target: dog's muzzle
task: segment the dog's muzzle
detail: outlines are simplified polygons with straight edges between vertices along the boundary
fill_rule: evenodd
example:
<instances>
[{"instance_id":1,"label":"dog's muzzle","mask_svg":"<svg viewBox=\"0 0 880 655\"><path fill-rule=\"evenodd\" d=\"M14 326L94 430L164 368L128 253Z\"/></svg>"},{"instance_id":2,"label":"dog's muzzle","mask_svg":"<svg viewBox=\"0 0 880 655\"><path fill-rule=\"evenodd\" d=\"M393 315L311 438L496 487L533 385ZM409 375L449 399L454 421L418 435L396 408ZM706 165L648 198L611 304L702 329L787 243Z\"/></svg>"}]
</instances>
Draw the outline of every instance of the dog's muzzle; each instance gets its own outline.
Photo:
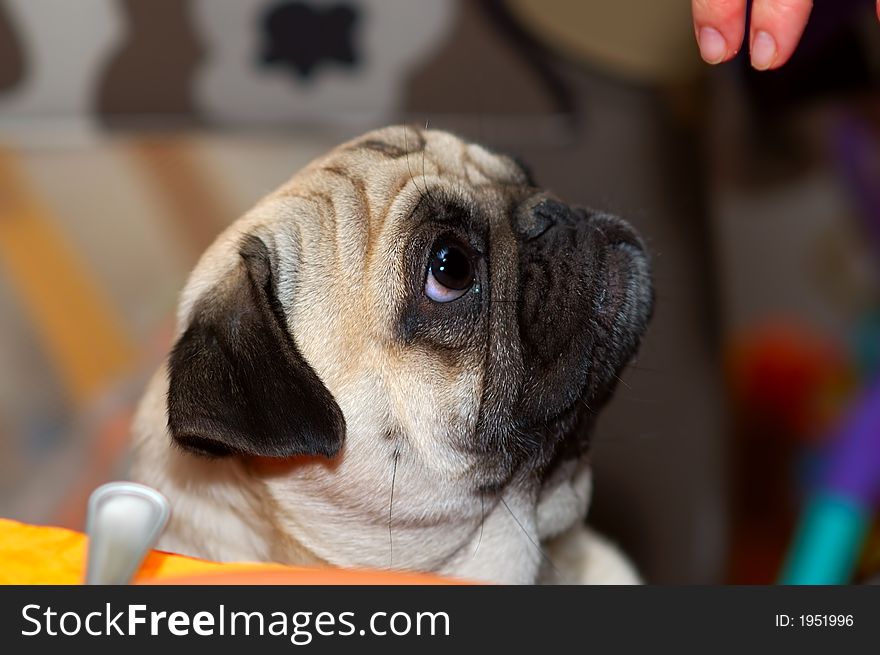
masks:
<instances>
[{"instance_id":1,"label":"dog's muzzle","mask_svg":"<svg viewBox=\"0 0 880 655\"><path fill-rule=\"evenodd\" d=\"M525 415L538 422L548 421L580 402L588 404L610 386L620 370L633 356L651 314L653 296L649 261L641 240L629 224L617 217L580 208L573 208L553 199L543 199L515 218L512 227L519 240L520 272L519 325L528 388L521 406Z\"/></svg>"}]
</instances>

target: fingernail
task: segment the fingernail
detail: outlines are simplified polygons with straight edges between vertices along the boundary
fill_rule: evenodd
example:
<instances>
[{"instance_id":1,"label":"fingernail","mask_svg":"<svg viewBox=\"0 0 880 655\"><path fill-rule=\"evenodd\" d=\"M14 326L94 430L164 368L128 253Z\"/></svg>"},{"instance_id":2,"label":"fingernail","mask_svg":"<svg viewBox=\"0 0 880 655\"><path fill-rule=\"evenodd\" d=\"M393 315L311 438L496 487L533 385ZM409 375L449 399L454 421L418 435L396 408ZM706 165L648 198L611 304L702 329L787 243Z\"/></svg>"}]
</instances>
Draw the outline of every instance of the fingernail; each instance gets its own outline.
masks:
<instances>
[{"instance_id":1,"label":"fingernail","mask_svg":"<svg viewBox=\"0 0 880 655\"><path fill-rule=\"evenodd\" d=\"M753 38L751 46L751 62L753 67L758 70L766 70L772 66L776 59L777 55L777 48L775 40L768 32L762 31L758 31Z\"/></svg>"},{"instance_id":2,"label":"fingernail","mask_svg":"<svg viewBox=\"0 0 880 655\"><path fill-rule=\"evenodd\" d=\"M722 35L715 29L711 27L702 27L699 31L699 35L698 40L701 56L708 64L717 64L723 61L727 54L727 45Z\"/></svg>"}]
</instances>

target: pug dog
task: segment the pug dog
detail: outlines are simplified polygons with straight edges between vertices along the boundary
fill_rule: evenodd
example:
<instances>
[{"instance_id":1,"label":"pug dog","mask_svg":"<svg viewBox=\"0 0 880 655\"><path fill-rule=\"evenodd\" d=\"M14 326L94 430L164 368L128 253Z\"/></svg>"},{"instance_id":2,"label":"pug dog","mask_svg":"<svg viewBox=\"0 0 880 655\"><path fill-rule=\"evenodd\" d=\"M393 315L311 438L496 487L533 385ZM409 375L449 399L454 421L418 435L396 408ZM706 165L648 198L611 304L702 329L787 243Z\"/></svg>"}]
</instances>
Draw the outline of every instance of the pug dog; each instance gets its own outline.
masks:
<instances>
[{"instance_id":1,"label":"pug dog","mask_svg":"<svg viewBox=\"0 0 880 655\"><path fill-rule=\"evenodd\" d=\"M652 289L648 258L637 234L619 218L569 205L538 186L517 161L442 131L404 127L381 129L344 144L304 168L225 231L200 259L181 295L175 346L150 384L135 419L132 478L157 488L170 499L174 515L159 546L165 550L221 561L267 561L304 565L420 571L492 583L635 583L636 570L614 546L584 525L591 490L589 441L597 415L636 350L652 311Z\"/></svg>"}]
</instances>

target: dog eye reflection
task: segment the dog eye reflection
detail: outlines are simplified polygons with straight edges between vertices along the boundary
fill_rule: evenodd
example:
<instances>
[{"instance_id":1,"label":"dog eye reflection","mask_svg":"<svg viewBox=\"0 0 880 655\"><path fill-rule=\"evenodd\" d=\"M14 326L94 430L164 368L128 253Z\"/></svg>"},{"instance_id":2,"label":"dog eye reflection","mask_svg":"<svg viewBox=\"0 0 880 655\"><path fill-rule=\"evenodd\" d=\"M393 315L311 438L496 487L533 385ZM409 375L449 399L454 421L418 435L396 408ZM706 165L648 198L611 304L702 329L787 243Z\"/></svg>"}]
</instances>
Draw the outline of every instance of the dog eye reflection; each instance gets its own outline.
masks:
<instances>
[{"instance_id":1,"label":"dog eye reflection","mask_svg":"<svg viewBox=\"0 0 880 655\"><path fill-rule=\"evenodd\" d=\"M425 293L427 297L436 302L444 303L453 301L463 296L473 287L475 280L475 275L473 255L467 247L448 237L441 237L434 245L426 276Z\"/></svg>"}]
</instances>

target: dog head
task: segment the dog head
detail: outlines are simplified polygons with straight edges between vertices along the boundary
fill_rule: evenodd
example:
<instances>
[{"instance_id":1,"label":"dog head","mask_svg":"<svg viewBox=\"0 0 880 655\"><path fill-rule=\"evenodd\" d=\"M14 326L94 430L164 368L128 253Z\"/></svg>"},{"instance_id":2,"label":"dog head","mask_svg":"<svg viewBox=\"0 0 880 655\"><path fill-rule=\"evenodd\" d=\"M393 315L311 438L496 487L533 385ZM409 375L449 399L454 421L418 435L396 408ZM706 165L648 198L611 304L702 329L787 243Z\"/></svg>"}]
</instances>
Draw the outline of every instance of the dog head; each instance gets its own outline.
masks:
<instances>
[{"instance_id":1,"label":"dog head","mask_svg":"<svg viewBox=\"0 0 880 655\"><path fill-rule=\"evenodd\" d=\"M199 457L239 459L279 510L277 522L319 556L336 564L441 570L484 522L488 508L515 497L523 514L533 515L542 493L573 462L582 462L593 420L636 348L650 315L652 294L647 258L635 232L617 218L568 205L536 186L519 163L443 132L397 127L374 132L344 145L309 165L235 224L206 252L190 279L180 304L178 337L168 364L167 427L175 445Z\"/></svg>"}]
</instances>

